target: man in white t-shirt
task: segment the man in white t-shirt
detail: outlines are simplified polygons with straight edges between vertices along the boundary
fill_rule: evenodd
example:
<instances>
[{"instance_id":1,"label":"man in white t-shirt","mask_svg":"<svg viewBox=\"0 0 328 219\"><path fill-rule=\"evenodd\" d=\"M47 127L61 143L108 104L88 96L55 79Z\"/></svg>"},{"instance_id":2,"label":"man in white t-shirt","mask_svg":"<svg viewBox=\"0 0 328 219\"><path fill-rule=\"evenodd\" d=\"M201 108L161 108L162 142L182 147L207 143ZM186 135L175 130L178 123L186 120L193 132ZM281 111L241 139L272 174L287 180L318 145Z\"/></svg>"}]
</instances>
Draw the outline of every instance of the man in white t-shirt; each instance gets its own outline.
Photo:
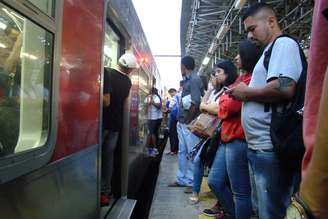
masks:
<instances>
[{"instance_id":1,"label":"man in white t-shirt","mask_svg":"<svg viewBox=\"0 0 328 219\"><path fill-rule=\"evenodd\" d=\"M272 112L268 104L278 104L289 100L295 95L296 85L302 71L302 63L298 45L295 41L288 37L281 37L277 39L273 47L267 71L263 62L265 53L277 37L282 35L275 12L271 7L264 3L257 3L249 8L243 17L244 23L248 38L266 47L265 48L262 56L253 70L252 78L249 87L242 83L229 91L231 95L237 99L244 101L242 112L242 122L249 148L248 155L251 176L254 207L257 209L260 218L270 219L283 218L291 196L295 186L299 183L299 175L294 172L287 172L285 168L280 164L275 151L274 152L270 134L270 125Z\"/></svg>"},{"instance_id":2,"label":"man in white t-shirt","mask_svg":"<svg viewBox=\"0 0 328 219\"><path fill-rule=\"evenodd\" d=\"M148 128L149 134L148 134L146 146L148 147L148 154L153 157L157 155L159 153L156 147L157 147L158 139L158 133L162 120L163 116L162 115L162 102L160 97L156 88L152 88L150 95L149 95L145 98L144 103L147 104L148 116Z\"/></svg>"}]
</instances>

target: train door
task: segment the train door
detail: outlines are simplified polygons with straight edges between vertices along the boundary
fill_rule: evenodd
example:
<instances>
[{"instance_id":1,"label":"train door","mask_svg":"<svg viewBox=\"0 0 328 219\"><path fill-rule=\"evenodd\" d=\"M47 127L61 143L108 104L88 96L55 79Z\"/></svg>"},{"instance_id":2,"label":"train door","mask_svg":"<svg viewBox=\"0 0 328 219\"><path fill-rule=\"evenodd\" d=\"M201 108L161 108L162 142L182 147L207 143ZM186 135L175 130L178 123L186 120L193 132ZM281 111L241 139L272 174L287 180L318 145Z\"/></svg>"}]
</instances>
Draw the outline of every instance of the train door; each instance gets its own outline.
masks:
<instances>
[{"instance_id":1,"label":"train door","mask_svg":"<svg viewBox=\"0 0 328 219\"><path fill-rule=\"evenodd\" d=\"M106 207L102 209L102 214L106 213L105 214L109 217L116 217L116 212L121 211L125 211L124 214L130 214L129 210L127 211L126 207L122 207L121 205L125 205L131 203L126 199L127 193L127 176L128 172L127 157L127 150L129 142L128 139L129 132L130 112L129 108L130 96L124 107L123 114L123 127L120 133L116 148L114 152L114 159L113 172L111 182L111 187L112 195L110 205L110 212ZM103 60L104 68L117 68L118 60L121 55L125 52L126 48L125 44L128 38L126 33L124 36L124 30L119 29L114 22L118 22L114 18L107 16L104 37ZM102 133L105 135L102 138L104 143L106 138L106 133ZM109 11L106 15L112 15ZM106 162L104 159L102 162ZM132 204L131 210L134 204Z\"/></svg>"}]
</instances>

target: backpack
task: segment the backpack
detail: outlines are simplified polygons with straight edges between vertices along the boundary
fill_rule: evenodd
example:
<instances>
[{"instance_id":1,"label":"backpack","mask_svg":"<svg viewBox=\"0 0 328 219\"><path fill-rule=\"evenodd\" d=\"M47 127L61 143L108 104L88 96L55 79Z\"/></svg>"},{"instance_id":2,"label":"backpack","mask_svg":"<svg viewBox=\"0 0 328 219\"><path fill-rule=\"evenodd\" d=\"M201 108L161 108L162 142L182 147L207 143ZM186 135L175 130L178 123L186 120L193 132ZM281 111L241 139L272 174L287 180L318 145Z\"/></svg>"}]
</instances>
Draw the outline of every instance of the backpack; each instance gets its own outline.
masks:
<instances>
[{"instance_id":1,"label":"backpack","mask_svg":"<svg viewBox=\"0 0 328 219\"><path fill-rule=\"evenodd\" d=\"M298 111L303 109L306 85L307 62L304 54L298 42L293 38L288 35L282 35L277 37L270 47L265 53L263 63L266 70L268 71L269 63L273 47L277 39L281 37L289 37L298 43L303 69L297 83L294 97L289 101L283 104L281 111L276 110L278 106L274 104L266 105L265 110L270 106L272 110L272 115L270 127L270 133L273 146L283 167L292 171L301 169L301 165L305 149L303 138L303 117Z\"/></svg>"}]
</instances>

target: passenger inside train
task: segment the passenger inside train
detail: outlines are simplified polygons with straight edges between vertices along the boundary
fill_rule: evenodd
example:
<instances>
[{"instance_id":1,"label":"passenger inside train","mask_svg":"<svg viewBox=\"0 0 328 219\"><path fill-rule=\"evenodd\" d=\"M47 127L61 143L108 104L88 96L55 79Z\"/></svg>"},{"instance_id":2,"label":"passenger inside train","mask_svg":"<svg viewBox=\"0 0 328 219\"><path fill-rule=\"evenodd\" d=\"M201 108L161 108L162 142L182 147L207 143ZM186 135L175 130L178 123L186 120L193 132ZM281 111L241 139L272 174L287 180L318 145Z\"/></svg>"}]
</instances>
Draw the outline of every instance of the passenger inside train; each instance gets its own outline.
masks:
<instances>
[{"instance_id":1,"label":"passenger inside train","mask_svg":"<svg viewBox=\"0 0 328 219\"><path fill-rule=\"evenodd\" d=\"M114 161L114 151L117 146L120 133L123 126L123 114L124 110L123 108L129 94L132 85L129 76L130 73L139 67L136 57L132 54L126 53L119 58L117 68L109 68L104 70L103 100L103 132L102 161L102 183L101 206L108 205L111 194L112 194L111 183Z\"/></svg>"}]
</instances>

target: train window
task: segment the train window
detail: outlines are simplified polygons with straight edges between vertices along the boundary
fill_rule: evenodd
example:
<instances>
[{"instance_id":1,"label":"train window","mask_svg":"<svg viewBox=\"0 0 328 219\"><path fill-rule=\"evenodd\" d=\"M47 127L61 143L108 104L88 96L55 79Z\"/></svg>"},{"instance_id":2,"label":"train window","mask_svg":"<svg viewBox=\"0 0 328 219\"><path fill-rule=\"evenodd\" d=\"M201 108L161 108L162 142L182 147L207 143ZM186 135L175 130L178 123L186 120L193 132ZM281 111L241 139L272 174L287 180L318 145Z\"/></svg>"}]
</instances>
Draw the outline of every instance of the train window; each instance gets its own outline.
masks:
<instances>
[{"instance_id":1,"label":"train window","mask_svg":"<svg viewBox=\"0 0 328 219\"><path fill-rule=\"evenodd\" d=\"M1 3L0 4L0 103L0 157L5 157L40 147L46 144L50 128L50 105L51 83L54 38L53 34L44 29L19 13Z\"/></svg>"},{"instance_id":2,"label":"train window","mask_svg":"<svg viewBox=\"0 0 328 219\"><path fill-rule=\"evenodd\" d=\"M55 3L54 0L27 0L37 7L42 11L48 15L48 16L53 17L54 17L55 12L54 8L56 7L54 7Z\"/></svg>"},{"instance_id":3,"label":"train window","mask_svg":"<svg viewBox=\"0 0 328 219\"><path fill-rule=\"evenodd\" d=\"M147 120L148 122L147 115L147 107L144 103L144 101L146 97L149 93L148 78L146 74L142 71L140 71L139 78L139 100L140 98L139 107L138 126L138 135L139 143L140 145L144 145L145 140L147 136L146 137L147 131Z\"/></svg>"},{"instance_id":4,"label":"train window","mask_svg":"<svg viewBox=\"0 0 328 219\"><path fill-rule=\"evenodd\" d=\"M120 47L119 49L119 40L120 38L118 36L109 25L106 25L105 39L104 48L104 67L115 67L117 63Z\"/></svg>"}]
</instances>

